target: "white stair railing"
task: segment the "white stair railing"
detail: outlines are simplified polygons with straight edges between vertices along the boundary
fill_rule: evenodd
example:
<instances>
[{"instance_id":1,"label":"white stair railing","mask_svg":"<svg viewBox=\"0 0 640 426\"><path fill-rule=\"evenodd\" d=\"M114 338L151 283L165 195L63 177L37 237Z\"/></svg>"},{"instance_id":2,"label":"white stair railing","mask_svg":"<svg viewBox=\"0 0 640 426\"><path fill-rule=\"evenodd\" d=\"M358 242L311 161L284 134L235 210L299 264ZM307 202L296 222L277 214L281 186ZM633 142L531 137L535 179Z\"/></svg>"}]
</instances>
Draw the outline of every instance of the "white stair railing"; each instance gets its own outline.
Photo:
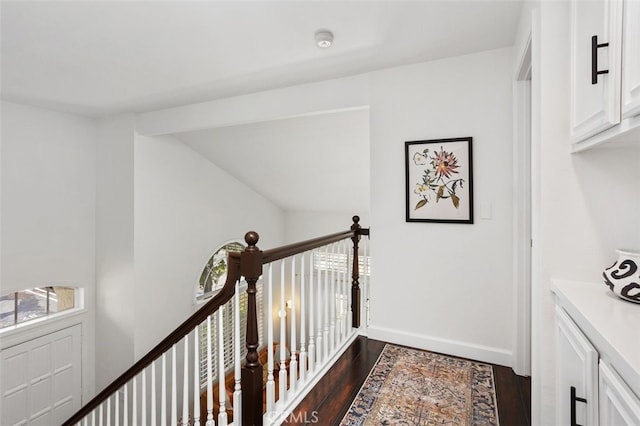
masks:
<instances>
[{"instance_id":1,"label":"white stair railing","mask_svg":"<svg viewBox=\"0 0 640 426\"><path fill-rule=\"evenodd\" d=\"M258 235L248 232L246 239L249 246L243 253L229 253L227 282L211 300L72 417L63 425L124 425L199 426L261 424L279 424L284 421L358 334L359 330L352 327L352 312L368 312L368 245L363 243L359 253L364 253L364 262L353 263L354 244L370 232L360 228L354 216L354 226L348 231L263 252L257 249ZM266 336L259 336L250 312L258 290L266 294L265 306L257 312L265 312ZM367 272L361 282L364 296L361 301L352 299L351 279L359 275L351 269L357 266ZM245 372L252 373L262 369L259 358L266 359L266 383L262 383L262 372L245 383ZM246 276L248 292L241 291L241 273ZM241 338L242 327L247 327L246 341ZM262 265L266 266L267 273L262 277Z\"/></svg>"},{"instance_id":2,"label":"white stair railing","mask_svg":"<svg viewBox=\"0 0 640 426\"><path fill-rule=\"evenodd\" d=\"M266 289L268 302L276 293L278 316L268 310L267 318L274 318L274 323L267 324L267 378L266 391L267 411L264 417L264 424L278 424L286 420L296 406L358 334L358 329L347 329L348 302L350 290L351 268L350 240L346 239L279 260L275 269L273 263L268 264L266 278L262 284ZM275 343L272 330L277 326L279 332ZM274 279L273 270L279 270L279 276ZM279 388L276 394L276 380ZM274 373L277 369L277 381Z\"/></svg>"}]
</instances>

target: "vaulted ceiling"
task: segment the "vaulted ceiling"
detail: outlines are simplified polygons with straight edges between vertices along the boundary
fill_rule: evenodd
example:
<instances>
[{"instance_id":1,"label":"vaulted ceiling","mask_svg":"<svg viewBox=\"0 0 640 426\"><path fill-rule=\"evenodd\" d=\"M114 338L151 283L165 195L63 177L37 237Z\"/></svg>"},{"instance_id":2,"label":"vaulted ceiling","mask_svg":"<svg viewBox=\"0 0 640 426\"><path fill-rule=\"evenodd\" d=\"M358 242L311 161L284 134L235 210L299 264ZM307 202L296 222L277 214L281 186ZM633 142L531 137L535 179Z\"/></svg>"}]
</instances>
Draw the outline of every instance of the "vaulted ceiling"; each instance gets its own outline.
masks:
<instances>
[{"instance_id":1,"label":"vaulted ceiling","mask_svg":"<svg viewBox=\"0 0 640 426\"><path fill-rule=\"evenodd\" d=\"M232 175L287 211L344 211L362 213L369 211L369 110L362 110L316 115L237 126L183 133L176 135L182 141Z\"/></svg>"}]
</instances>

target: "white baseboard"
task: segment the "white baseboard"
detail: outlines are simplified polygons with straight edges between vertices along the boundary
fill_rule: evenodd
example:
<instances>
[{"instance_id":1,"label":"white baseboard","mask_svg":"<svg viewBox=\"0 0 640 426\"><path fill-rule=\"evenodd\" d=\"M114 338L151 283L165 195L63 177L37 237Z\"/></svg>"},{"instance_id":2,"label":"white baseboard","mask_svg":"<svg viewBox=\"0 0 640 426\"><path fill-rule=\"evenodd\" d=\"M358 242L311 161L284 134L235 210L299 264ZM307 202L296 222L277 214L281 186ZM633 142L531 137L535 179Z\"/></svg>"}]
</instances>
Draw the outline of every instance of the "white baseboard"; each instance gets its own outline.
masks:
<instances>
[{"instance_id":1,"label":"white baseboard","mask_svg":"<svg viewBox=\"0 0 640 426\"><path fill-rule=\"evenodd\" d=\"M504 366L512 367L512 352L506 350L436 337L411 333L403 331L385 328L381 327L369 326L367 332L369 338L430 351Z\"/></svg>"}]
</instances>

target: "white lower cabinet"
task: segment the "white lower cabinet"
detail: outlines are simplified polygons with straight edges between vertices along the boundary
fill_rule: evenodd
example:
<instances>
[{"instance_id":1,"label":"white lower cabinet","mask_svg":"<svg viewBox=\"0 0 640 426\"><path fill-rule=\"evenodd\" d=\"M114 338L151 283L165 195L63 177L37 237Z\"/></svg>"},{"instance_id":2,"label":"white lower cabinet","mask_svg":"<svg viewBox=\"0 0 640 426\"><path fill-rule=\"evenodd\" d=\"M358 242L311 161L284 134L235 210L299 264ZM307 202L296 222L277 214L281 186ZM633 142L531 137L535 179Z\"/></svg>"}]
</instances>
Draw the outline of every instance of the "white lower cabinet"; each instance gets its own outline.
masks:
<instances>
[{"instance_id":1,"label":"white lower cabinet","mask_svg":"<svg viewBox=\"0 0 640 426\"><path fill-rule=\"evenodd\" d=\"M557 359L556 370L556 405L557 425L574 425L593 426L598 425L598 353L562 308L556 306L557 328L557 336L556 353Z\"/></svg>"},{"instance_id":2,"label":"white lower cabinet","mask_svg":"<svg viewBox=\"0 0 640 426\"><path fill-rule=\"evenodd\" d=\"M602 284L555 280L552 289L556 296L556 426L640 426L640 340L637 327L640 322L640 306L617 298Z\"/></svg>"},{"instance_id":3,"label":"white lower cabinet","mask_svg":"<svg viewBox=\"0 0 640 426\"><path fill-rule=\"evenodd\" d=\"M601 360L599 371L599 386L600 424L614 426L636 426L640 425L640 401L632 392L624 382L612 368L605 362Z\"/></svg>"}]
</instances>

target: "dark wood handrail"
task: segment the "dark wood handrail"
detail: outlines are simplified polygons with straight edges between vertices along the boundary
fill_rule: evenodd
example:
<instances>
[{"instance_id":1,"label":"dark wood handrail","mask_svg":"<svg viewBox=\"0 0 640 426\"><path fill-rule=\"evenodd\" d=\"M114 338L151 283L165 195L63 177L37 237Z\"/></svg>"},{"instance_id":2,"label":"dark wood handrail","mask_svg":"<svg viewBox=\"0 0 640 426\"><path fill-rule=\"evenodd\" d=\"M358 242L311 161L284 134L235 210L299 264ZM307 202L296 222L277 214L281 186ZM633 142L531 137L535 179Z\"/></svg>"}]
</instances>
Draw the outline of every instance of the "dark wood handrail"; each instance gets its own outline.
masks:
<instances>
[{"instance_id":1,"label":"dark wood handrail","mask_svg":"<svg viewBox=\"0 0 640 426\"><path fill-rule=\"evenodd\" d=\"M288 245L273 249L263 251L263 264L269 263L288 257L302 253L322 246L353 237L354 233L352 230L337 233Z\"/></svg>"},{"instance_id":2,"label":"dark wood handrail","mask_svg":"<svg viewBox=\"0 0 640 426\"><path fill-rule=\"evenodd\" d=\"M263 264L266 264L275 261L298 254L339 241L359 235L370 235L369 228L358 228L332 234L325 236L296 243L269 250L265 250L263 253Z\"/></svg>"},{"instance_id":3,"label":"dark wood handrail","mask_svg":"<svg viewBox=\"0 0 640 426\"><path fill-rule=\"evenodd\" d=\"M229 257L229 263L226 281L221 290L208 302L186 320L150 351L99 393L64 423L63 426L70 426L75 424L96 408L110 396L117 391L178 342L186 335L192 331L210 315L215 312L232 298L235 293L235 284L240 277L240 253L230 252Z\"/></svg>"},{"instance_id":4,"label":"dark wood handrail","mask_svg":"<svg viewBox=\"0 0 640 426\"><path fill-rule=\"evenodd\" d=\"M254 293L257 280L262 273L262 265L349 238L356 242L361 235L369 235L369 228L359 228L359 216L353 216L354 225L350 230L336 233L264 251L259 250L256 246L259 237L256 232L250 231L244 236L248 246L243 252L229 252L229 258L226 282L218 293L200 309L193 314L150 351L99 393L71 417L63 423L63 426L70 426L76 424L167 351L192 331L210 315L214 313L234 296L236 283L241 277L245 277ZM256 371L261 367L257 358L257 326L249 319L247 325L247 346L249 350L247 357L250 371ZM256 419L250 424L261 424L261 416L256 415ZM255 380L261 381L262 377L260 372L260 377ZM244 411L250 407L242 407ZM258 409L262 410L261 402ZM358 265L355 259L354 264ZM355 248L357 254L357 244Z\"/></svg>"}]
</instances>

